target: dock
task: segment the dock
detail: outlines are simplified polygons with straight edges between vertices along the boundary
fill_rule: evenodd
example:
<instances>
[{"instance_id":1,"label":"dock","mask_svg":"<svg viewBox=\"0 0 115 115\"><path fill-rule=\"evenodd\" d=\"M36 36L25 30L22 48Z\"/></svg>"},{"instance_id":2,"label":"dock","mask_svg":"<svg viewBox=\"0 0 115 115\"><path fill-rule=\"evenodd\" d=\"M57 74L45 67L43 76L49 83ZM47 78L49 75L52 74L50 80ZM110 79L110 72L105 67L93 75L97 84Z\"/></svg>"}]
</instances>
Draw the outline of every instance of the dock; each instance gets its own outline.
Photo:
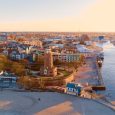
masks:
<instances>
[{"instance_id":1,"label":"dock","mask_svg":"<svg viewBox=\"0 0 115 115\"><path fill-rule=\"evenodd\" d=\"M95 90L106 90L106 88L104 84L103 78L99 67L96 61L97 74L98 76L98 85L97 86L93 86L92 89Z\"/></svg>"},{"instance_id":2,"label":"dock","mask_svg":"<svg viewBox=\"0 0 115 115\"><path fill-rule=\"evenodd\" d=\"M104 84L100 69L97 63L96 58L97 57L92 56L94 57L87 58L86 60L86 64L79 68L78 72L75 74L75 82L77 83L86 84L87 83L92 86L93 89L100 90L105 90L106 88Z\"/></svg>"}]
</instances>

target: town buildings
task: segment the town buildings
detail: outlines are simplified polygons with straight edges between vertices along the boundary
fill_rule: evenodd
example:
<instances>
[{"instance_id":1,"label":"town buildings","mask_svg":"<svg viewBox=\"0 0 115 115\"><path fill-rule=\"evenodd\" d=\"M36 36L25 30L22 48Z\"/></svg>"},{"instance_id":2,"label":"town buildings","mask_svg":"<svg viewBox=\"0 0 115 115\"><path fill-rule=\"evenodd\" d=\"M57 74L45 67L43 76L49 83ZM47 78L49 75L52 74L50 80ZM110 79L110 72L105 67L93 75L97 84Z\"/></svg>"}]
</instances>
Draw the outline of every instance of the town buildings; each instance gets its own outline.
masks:
<instances>
[{"instance_id":1,"label":"town buildings","mask_svg":"<svg viewBox=\"0 0 115 115\"><path fill-rule=\"evenodd\" d=\"M89 57L93 55L94 55L94 49L93 49L89 47L95 44L93 43L97 41L88 38L89 35L92 39L95 35L96 37L101 36L99 33L95 34L96 33L88 33L88 35L86 35L86 33L79 33L53 32L11 32L12 33L9 32L5 33L0 33L0 54L7 56L10 60L15 61L19 61L25 59L31 64L35 64L36 62L36 58L42 55L43 57L44 55L44 65L41 70L41 75L46 76L56 76L57 74L57 69L54 67L53 62L53 61L58 60L61 62L73 62L78 61L81 55L84 55L85 57ZM80 42L82 41L83 43Z\"/></svg>"}]
</instances>

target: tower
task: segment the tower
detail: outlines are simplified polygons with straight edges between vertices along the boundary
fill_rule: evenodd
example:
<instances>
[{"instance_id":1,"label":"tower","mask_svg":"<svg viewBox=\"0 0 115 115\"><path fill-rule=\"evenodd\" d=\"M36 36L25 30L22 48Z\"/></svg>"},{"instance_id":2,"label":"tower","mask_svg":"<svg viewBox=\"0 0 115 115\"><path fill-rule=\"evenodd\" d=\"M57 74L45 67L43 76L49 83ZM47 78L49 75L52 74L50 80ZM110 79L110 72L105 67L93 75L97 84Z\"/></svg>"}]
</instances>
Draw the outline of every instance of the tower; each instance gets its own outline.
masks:
<instances>
[{"instance_id":1,"label":"tower","mask_svg":"<svg viewBox=\"0 0 115 115\"><path fill-rule=\"evenodd\" d=\"M53 62L53 58L52 53L50 49L46 49L45 51L44 58L44 68L43 66L40 70L41 75L52 77L55 77L57 74L57 67L54 67Z\"/></svg>"},{"instance_id":2,"label":"tower","mask_svg":"<svg viewBox=\"0 0 115 115\"><path fill-rule=\"evenodd\" d=\"M51 69L53 66L53 60L52 53L50 49L46 49L44 56L44 68L46 68Z\"/></svg>"}]
</instances>

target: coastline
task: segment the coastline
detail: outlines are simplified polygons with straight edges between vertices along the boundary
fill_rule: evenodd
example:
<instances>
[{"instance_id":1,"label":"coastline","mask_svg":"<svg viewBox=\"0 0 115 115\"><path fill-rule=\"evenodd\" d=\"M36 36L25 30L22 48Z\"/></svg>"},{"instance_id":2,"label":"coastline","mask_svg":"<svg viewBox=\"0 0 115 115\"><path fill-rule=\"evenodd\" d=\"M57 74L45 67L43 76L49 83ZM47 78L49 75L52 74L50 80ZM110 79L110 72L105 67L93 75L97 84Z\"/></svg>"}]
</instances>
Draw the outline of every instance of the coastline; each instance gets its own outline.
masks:
<instances>
[{"instance_id":1,"label":"coastline","mask_svg":"<svg viewBox=\"0 0 115 115\"><path fill-rule=\"evenodd\" d=\"M92 85L101 86L103 87L105 85L103 79L102 73L101 73L100 69L94 60L93 56L92 58L89 59L89 61L87 61L86 65L84 65L78 69L78 71L75 76L75 82L80 83L88 83ZM106 96L104 92L108 93L107 92L106 90L104 91L99 91L95 92L98 94L96 95L101 95L101 98L99 99L93 99L93 100L101 103L113 109L114 110L115 110L115 106L114 103L112 103L111 99Z\"/></svg>"}]
</instances>

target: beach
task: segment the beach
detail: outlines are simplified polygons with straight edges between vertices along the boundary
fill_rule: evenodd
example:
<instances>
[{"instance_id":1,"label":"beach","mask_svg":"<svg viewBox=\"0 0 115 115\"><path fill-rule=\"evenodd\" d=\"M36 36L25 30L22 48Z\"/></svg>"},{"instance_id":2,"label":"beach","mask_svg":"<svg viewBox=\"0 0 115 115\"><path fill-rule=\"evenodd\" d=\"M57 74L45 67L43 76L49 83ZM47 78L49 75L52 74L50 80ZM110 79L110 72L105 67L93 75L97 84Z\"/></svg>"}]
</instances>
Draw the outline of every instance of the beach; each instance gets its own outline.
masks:
<instances>
[{"instance_id":1,"label":"beach","mask_svg":"<svg viewBox=\"0 0 115 115\"><path fill-rule=\"evenodd\" d=\"M75 75L75 82L80 83L88 83L92 85L98 85L98 75L96 66L96 62L94 57L91 57L86 59L86 64L78 68L78 70Z\"/></svg>"},{"instance_id":2,"label":"beach","mask_svg":"<svg viewBox=\"0 0 115 115\"><path fill-rule=\"evenodd\" d=\"M0 92L0 115L96 115L100 114L100 110L101 111L101 115L114 115L115 113L114 111L104 105L91 100L81 98L69 95L57 93L55 92L17 92L4 90Z\"/></svg>"}]
</instances>

